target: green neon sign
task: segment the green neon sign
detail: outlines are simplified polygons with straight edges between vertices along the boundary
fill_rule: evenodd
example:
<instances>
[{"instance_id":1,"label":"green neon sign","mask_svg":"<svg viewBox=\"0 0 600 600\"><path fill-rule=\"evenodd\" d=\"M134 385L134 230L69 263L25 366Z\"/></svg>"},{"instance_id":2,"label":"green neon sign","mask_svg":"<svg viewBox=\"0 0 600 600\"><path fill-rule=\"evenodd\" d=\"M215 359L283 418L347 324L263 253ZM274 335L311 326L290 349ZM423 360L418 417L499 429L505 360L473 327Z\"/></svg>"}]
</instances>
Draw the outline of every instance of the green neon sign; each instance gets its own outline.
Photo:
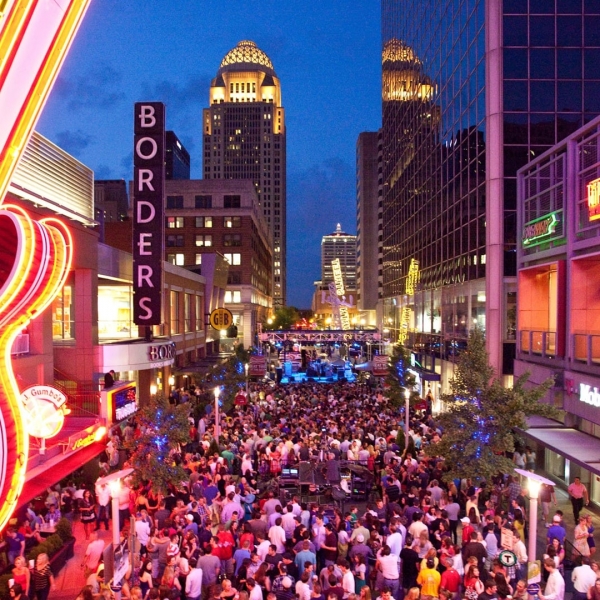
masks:
<instances>
[{"instance_id":1,"label":"green neon sign","mask_svg":"<svg viewBox=\"0 0 600 600\"><path fill-rule=\"evenodd\" d=\"M530 247L545 242L550 236L554 235L559 220L557 214L554 212L526 223L523 227L522 238L522 242L523 246Z\"/></svg>"}]
</instances>

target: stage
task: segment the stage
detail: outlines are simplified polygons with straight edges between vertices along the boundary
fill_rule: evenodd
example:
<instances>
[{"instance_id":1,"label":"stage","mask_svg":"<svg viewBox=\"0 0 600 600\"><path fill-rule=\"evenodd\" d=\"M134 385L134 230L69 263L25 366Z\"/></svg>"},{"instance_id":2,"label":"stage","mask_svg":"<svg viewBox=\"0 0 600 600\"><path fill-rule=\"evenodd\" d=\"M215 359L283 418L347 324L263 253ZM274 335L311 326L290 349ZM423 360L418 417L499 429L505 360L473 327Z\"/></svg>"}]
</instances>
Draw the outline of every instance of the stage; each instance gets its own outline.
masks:
<instances>
[{"instance_id":1,"label":"stage","mask_svg":"<svg viewBox=\"0 0 600 600\"><path fill-rule=\"evenodd\" d=\"M338 382L345 382L354 383L357 379L356 374L349 370L345 370L328 376L319 376L309 375L305 372L299 372L288 375L283 375L281 382L282 384L295 383L309 383L330 384Z\"/></svg>"}]
</instances>

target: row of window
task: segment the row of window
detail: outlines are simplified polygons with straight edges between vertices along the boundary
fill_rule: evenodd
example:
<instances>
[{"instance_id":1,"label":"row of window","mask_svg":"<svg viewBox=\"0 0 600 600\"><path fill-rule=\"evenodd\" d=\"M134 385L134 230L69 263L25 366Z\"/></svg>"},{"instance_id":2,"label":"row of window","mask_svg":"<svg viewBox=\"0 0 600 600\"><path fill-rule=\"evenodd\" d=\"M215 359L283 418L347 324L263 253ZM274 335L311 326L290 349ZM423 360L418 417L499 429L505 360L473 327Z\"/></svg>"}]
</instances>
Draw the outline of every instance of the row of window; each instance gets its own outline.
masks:
<instances>
[{"instance_id":1,"label":"row of window","mask_svg":"<svg viewBox=\"0 0 600 600\"><path fill-rule=\"evenodd\" d=\"M242 247L242 238L241 234L224 234L222 240L223 246L228 247ZM185 247L185 235L168 235L166 238L166 247ZM195 236L195 245L198 246L209 247L213 245L213 238L212 234L201 234Z\"/></svg>"},{"instance_id":2,"label":"row of window","mask_svg":"<svg viewBox=\"0 0 600 600\"><path fill-rule=\"evenodd\" d=\"M167 261L172 264L178 266L184 266L189 263L186 263L186 258L184 253L167 253ZM223 256L228 261L230 265L237 266L241 265L241 253L224 253ZM196 253L194 259L194 265L202 265L202 253Z\"/></svg>"},{"instance_id":3,"label":"row of window","mask_svg":"<svg viewBox=\"0 0 600 600\"><path fill-rule=\"evenodd\" d=\"M195 195L194 200L194 208L199 209L213 208L213 199L212 195L205 195ZM166 209L184 209L184 195L168 195L166 199ZM223 195L223 208L241 208L241 195Z\"/></svg>"},{"instance_id":4,"label":"row of window","mask_svg":"<svg viewBox=\"0 0 600 600\"><path fill-rule=\"evenodd\" d=\"M166 227L169 229L180 229L185 227L185 218L181 216L179 217L166 217ZM240 228L242 225L242 221L240 216L227 216L223 218L223 228ZM194 217L194 226L197 228L213 228L213 217L211 216Z\"/></svg>"},{"instance_id":5,"label":"row of window","mask_svg":"<svg viewBox=\"0 0 600 600\"><path fill-rule=\"evenodd\" d=\"M183 332L199 331L203 330L203 316L204 312L203 301L203 297L187 293L183 293L176 291L170 291L170 304L169 308L170 318L170 334L179 334ZM180 306L180 299L183 294L183 307Z\"/></svg>"}]
</instances>

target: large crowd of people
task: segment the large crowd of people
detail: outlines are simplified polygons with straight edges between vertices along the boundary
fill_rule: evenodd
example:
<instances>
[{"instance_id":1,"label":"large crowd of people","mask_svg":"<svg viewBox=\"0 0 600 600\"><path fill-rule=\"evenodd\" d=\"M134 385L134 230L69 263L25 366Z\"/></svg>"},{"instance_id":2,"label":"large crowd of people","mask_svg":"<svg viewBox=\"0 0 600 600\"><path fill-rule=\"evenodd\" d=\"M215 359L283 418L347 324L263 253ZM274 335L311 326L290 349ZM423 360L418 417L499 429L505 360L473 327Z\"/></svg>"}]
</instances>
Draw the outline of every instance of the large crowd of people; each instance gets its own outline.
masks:
<instances>
[{"instance_id":1,"label":"large crowd of people","mask_svg":"<svg viewBox=\"0 0 600 600\"><path fill-rule=\"evenodd\" d=\"M447 480L442 459L426 457L422 449L444 436L429 409L411 415L409 452L398 445L398 432L404 428L404 414L388 403L383 389L347 383L330 384L291 384L284 386L252 386L250 402L221 417L218 452L214 451L214 415L207 414L196 421L190 416L190 441L176 457L188 473L187 481L173 484L166 495L157 494L149 481L136 488L123 486L119 504L121 527L127 527L132 515L137 543L133 551L138 557L123 582L122 596L135 600L330 600L507 599L524 600L527 595L527 496L516 474L502 474L488 482ZM568 550L561 510L551 515L554 492L550 485L541 492L542 515L548 527L540 600L563 600L565 593L564 566L578 556L580 565L572 572L578 600L600 600L600 573L594 559L595 546L591 517L582 515ZM94 490L71 490L89 542L83 564L88 580L79 597L83 600L110 596L102 563L104 544L93 530L109 526L108 491L99 483ZM370 475L364 499L358 500L352 495L315 495L340 486L340 470L335 464L358 465ZM276 484L283 470L302 465L324 465L324 491L304 482L282 493ZM119 448L121 437L134 439L140 430L134 416L123 430L113 431L112 447ZM514 454L515 466L535 467L535 455L529 449ZM509 545L517 562L506 565L499 555L510 531ZM194 403L194 394L187 394L186 402Z\"/></svg>"}]
</instances>

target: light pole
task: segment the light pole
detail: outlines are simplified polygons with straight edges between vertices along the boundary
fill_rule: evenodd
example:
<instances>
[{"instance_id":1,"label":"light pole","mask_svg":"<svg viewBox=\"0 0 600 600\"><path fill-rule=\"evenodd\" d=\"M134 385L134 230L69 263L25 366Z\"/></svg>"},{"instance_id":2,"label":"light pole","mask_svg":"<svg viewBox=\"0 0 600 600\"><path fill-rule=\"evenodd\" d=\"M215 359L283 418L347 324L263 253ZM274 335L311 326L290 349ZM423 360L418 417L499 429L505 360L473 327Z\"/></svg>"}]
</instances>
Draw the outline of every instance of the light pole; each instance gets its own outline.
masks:
<instances>
[{"instance_id":1,"label":"light pole","mask_svg":"<svg viewBox=\"0 0 600 600\"><path fill-rule=\"evenodd\" d=\"M527 583L536 583L541 581L541 573L532 567L536 564L537 544L537 519L539 491L542 484L550 485L554 485L553 482L543 477L532 472L516 468L514 471L528 480L528 486L530 502L528 550L528 564Z\"/></svg>"},{"instance_id":2,"label":"light pole","mask_svg":"<svg viewBox=\"0 0 600 600\"><path fill-rule=\"evenodd\" d=\"M219 402L220 388L217 386L214 390L215 402L214 400L215 423L215 435L214 435L216 443L219 444Z\"/></svg>"},{"instance_id":3,"label":"light pole","mask_svg":"<svg viewBox=\"0 0 600 600\"><path fill-rule=\"evenodd\" d=\"M405 453L408 449L409 425L409 409L410 391L407 387L405 390L405 421L404 425L405 433Z\"/></svg>"},{"instance_id":4,"label":"light pole","mask_svg":"<svg viewBox=\"0 0 600 600\"><path fill-rule=\"evenodd\" d=\"M245 381L246 393L247 401L249 401L249 384L248 379L249 365L247 362L244 366L245 372Z\"/></svg>"}]
</instances>

